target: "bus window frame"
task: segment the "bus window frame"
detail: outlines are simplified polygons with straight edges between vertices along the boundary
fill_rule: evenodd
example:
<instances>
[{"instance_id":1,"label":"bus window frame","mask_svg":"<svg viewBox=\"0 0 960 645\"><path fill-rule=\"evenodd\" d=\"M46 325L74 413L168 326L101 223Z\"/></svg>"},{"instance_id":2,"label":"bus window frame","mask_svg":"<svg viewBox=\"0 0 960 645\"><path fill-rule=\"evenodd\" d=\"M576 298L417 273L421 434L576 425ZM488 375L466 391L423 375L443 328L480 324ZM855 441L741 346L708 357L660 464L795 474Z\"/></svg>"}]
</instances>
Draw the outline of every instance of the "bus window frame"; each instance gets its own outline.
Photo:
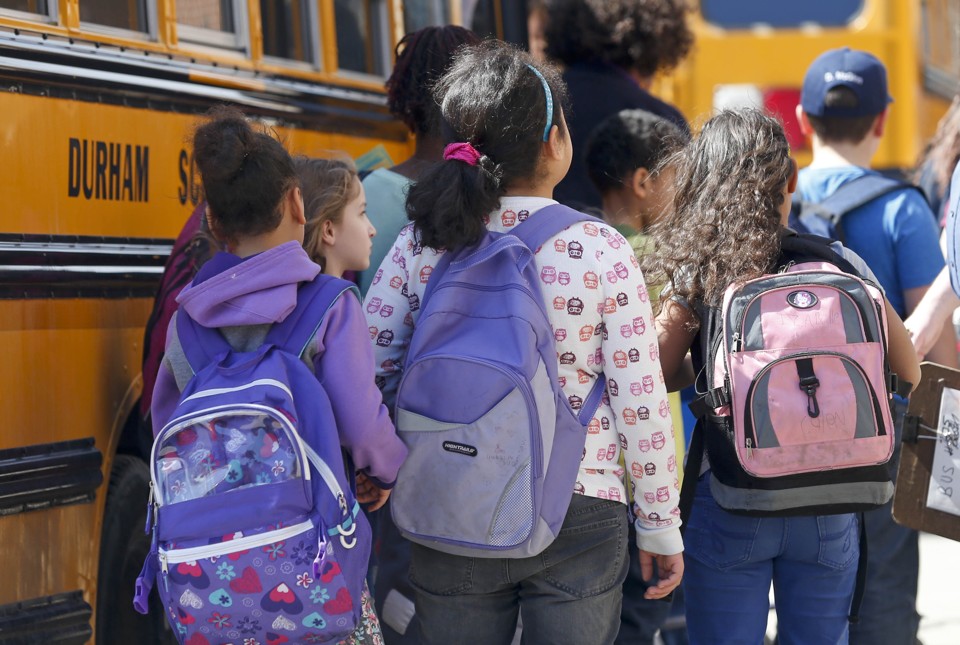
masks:
<instances>
[{"instance_id":1,"label":"bus window frame","mask_svg":"<svg viewBox=\"0 0 960 645\"><path fill-rule=\"evenodd\" d=\"M257 0L229 0L233 8L234 14L234 31L227 32L190 25L176 21L175 28L178 42L187 48L199 51L211 50L221 52L228 51L238 53L247 58L251 58L251 40L249 20L249 5ZM176 0L172 0L175 9Z\"/></svg>"},{"instance_id":2,"label":"bus window frame","mask_svg":"<svg viewBox=\"0 0 960 645\"><path fill-rule=\"evenodd\" d=\"M377 54L375 42L377 34L374 29L376 21L371 19L372 8L376 8L382 25L381 40L387 41L380 55L379 62L384 71L383 75L341 68L339 62L339 47L336 35L337 29L334 0L324 0L324 17L327 22L327 27L321 35L329 34L333 37L330 42L333 65L329 68L337 78L365 83L378 83L382 85L392 72L394 47L399 40L397 33L397 19L402 18L402 0L362 0L365 4L365 14L372 28L365 39L371 60L376 61Z\"/></svg>"},{"instance_id":3,"label":"bus window frame","mask_svg":"<svg viewBox=\"0 0 960 645\"><path fill-rule=\"evenodd\" d=\"M158 24L159 20L157 0L145 0L145 7L147 28L145 32L116 27L93 22L83 21L79 22L80 29L86 33L95 34L100 34L114 38L123 39L128 39L136 41L156 42L159 34Z\"/></svg>"},{"instance_id":4,"label":"bus window frame","mask_svg":"<svg viewBox=\"0 0 960 645\"><path fill-rule=\"evenodd\" d=\"M260 18L261 60L265 67L275 70L297 70L305 72L320 73L326 72L323 47L324 43L324 36L321 24L322 7L317 0L307 1L303 3L308 7L310 24L308 32L311 40L309 45L312 61L310 62L269 55L265 53L265 49L262 45L263 33L263 18L261 14ZM259 5L259 0L247 0L248 8L256 1Z\"/></svg>"},{"instance_id":5,"label":"bus window frame","mask_svg":"<svg viewBox=\"0 0 960 645\"><path fill-rule=\"evenodd\" d=\"M58 0L47 0L48 4L48 9L47 13L34 13L5 8L0 7L0 17L10 18L10 19L26 21L35 21L42 20L50 25L55 26L59 24L59 4Z\"/></svg>"}]
</instances>

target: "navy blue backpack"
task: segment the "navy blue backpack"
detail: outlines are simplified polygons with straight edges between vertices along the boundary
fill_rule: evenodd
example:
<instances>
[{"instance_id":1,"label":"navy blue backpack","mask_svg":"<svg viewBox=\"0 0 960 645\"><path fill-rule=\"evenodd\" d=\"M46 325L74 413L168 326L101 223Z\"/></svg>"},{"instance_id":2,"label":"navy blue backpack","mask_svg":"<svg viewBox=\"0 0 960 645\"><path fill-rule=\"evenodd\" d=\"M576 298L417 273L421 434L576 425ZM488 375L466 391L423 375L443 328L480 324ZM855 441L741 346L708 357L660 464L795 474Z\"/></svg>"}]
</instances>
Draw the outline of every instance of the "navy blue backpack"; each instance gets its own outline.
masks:
<instances>
[{"instance_id":1,"label":"navy blue backpack","mask_svg":"<svg viewBox=\"0 0 960 645\"><path fill-rule=\"evenodd\" d=\"M847 214L886 194L903 189L919 190L916 186L896 179L872 173L868 173L844 184L826 199L820 202L812 202L800 199L798 193L794 194L788 226L799 233L811 234L845 243L845 238L842 225L842 218Z\"/></svg>"}]
</instances>

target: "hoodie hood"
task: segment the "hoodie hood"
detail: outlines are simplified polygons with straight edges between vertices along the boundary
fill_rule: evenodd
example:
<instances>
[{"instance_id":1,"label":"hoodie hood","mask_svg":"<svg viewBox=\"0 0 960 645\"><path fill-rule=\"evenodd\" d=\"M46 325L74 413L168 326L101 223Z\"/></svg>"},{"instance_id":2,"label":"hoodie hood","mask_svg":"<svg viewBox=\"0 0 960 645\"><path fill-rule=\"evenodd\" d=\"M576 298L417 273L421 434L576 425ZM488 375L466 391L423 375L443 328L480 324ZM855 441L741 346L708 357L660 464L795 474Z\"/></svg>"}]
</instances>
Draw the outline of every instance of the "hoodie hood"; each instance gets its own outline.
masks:
<instances>
[{"instance_id":1,"label":"hoodie hood","mask_svg":"<svg viewBox=\"0 0 960 645\"><path fill-rule=\"evenodd\" d=\"M180 307L199 324L212 328L277 323L285 319L296 308L298 283L314 279L321 271L320 266L311 261L301 245L294 240L244 259L228 253L219 253L204 265L191 285L187 286L176 299Z\"/></svg>"}]
</instances>

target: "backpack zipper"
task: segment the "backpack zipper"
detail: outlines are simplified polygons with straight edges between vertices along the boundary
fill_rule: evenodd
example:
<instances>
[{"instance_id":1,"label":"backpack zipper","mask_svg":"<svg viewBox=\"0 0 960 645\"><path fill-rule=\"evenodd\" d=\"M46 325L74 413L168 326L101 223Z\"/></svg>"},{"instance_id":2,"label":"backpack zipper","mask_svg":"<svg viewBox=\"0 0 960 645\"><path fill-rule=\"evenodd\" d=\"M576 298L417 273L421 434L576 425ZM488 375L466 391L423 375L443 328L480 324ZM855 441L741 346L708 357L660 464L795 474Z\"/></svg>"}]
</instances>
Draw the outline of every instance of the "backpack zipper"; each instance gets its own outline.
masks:
<instances>
[{"instance_id":1,"label":"backpack zipper","mask_svg":"<svg viewBox=\"0 0 960 645\"><path fill-rule=\"evenodd\" d=\"M168 550L158 549L158 555L161 565L161 569L164 574L168 574L168 565L186 562L195 562L205 559L239 551L260 547L286 540L315 528L312 520L306 520L297 524L252 536L243 537L210 545Z\"/></svg>"},{"instance_id":2,"label":"backpack zipper","mask_svg":"<svg viewBox=\"0 0 960 645\"><path fill-rule=\"evenodd\" d=\"M888 434L882 422L882 417L876 392L862 367L847 355L837 352L805 352L785 356L768 364L752 379L750 387L747 392L744 416L744 432L745 440L744 447L749 449L760 448L755 427L752 421L752 402L756 386L763 376L775 366L784 362L795 361L799 358L810 358L826 356L836 357L843 362L853 365L862 378L870 394L876 423L879 432L878 437ZM747 428L749 428L751 435L747 437Z\"/></svg>"},{"instance_id":3,"label":"backpack zipper","mask_svg":"<svg viewBox=\"0 0 960 645\"><path fill-rule=\"evenodd\" d=\"M745 338L744 321L746 313L757 299L774 291L798 288L798 285L776 285L754 294L744 306L739 307L735 321L731 328L740 332L740 339ZM841 288L830 285L817 285L834 291L848 300L859 314L861 328L865 342L877 342L876 338L868 337L866 321L869 310L865 310L860 303ZM790 273L791 276L800 276L811 273L822 273L822 271L799 271ZM837 273L838 276L852 279L862 283L866 286L865 282L849 274ZM753 282L769 278L769 274L747 283L743 287ZM882 318L878 322L882 329ZM866 291L868 298L870 291Z\"/></svg>"}]
</instances>

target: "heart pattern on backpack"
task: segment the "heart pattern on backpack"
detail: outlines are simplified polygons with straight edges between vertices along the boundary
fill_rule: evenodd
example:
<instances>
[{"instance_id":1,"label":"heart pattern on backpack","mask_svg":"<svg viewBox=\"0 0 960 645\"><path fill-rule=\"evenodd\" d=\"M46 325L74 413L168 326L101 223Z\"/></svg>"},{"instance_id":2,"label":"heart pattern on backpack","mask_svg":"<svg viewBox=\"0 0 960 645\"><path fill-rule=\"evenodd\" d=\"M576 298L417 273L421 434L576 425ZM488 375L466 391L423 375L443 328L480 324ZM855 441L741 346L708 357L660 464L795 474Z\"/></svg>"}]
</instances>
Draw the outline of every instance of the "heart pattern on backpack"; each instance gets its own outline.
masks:
<instances>
[{"instance_id":1,"label":"heart pattern on backpack","mask_svg":"<svg viewBox=\"0 0 960 645\"><path fill-rule=\"evenodd\" d=\"M289 638L287 636L270 632L268 632L265 634L267 645L282 645L289 642Z\"/></svg>"},{"instance_id":2,"label":"heart pattern on backpack","mask_svg":"<svg viewBox=\"0 0 960 645\"><path fill-rule=\"evenodd\" d=\"M188 584L198 589L206 589L210 584L209 578L197 562L183 562L177 564L170 569L169 573L171 581L178 584Z\"/></svg>"},{"instance_id":3,"label":"heart pattern on backpack","mask_svg":"<svg viewBox=\"0 0 960 645\"><path fill-rule=\"evenodd\" d=\"M252 567L248 566L243 569L241 576L229 582L230 589L236 592L245 594L262 592L262 585L259 577L256 572Z\"/></svg>"},{"instance_id":4,"label":"heart pattern on backpack","mask_svg":"<svg viewBox=\"0 0 960 645\"><path fill-rule=\"evenodd\" d=\"M193 633L185 642L184 640L184 645L210 645L208 639L199 633Z\"/></svg>"},{"instance_id":5,"label":"heart pattern on backpack","mask_svg":"<svg viewBox=\"0 0 960 645\"><path fill-rule=\"evenodd\" d=\"M351 611L353 603L352 598L348 590L343 586L337 593L336 597L323 604L324 610L330 614L342 614Z\"/></svg>"},{"instance_id":6,"label":"heart pattern on backpack","mask_svg":"<svg viewBox=\"0 0 960 645\"><path fill-rule=\"evenodd\" d=\"M296 615L302 612L303 606L301 601L286 583L280 583L263 596L261 600L261 607L266 611L272 612L283 611L289 614Z\"/></svg>"}]
</instances>

